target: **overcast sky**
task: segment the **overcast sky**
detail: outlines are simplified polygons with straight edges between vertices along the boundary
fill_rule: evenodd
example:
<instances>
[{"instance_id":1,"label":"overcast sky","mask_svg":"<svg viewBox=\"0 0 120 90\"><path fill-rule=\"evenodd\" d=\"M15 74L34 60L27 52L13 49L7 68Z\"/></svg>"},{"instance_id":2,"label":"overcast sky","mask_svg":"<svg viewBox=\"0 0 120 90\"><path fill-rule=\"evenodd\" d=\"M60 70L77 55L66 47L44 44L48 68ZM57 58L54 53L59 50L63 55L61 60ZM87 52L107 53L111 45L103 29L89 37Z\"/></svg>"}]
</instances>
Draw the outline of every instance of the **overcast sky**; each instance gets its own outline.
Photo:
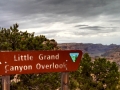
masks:
<instances>
[{"instance_id":1,"label":"overcast sky","mask_svg":"<svg viewBox=\"0 0 120 90\"><path fill-rule=\"evenodd\" d=\"M35 35L44 35L48 38L50 39L54 39L59 43L69 43L73 42L78 43L93 43L112 44L112 43L120 45L120 0L0 0L0 27L9 28L9 26L14 25L12 24L18 23L19 24L19 28L22 32L26 30L31 33L31 32L35 32Z\"/></svg>"}]
</instances>

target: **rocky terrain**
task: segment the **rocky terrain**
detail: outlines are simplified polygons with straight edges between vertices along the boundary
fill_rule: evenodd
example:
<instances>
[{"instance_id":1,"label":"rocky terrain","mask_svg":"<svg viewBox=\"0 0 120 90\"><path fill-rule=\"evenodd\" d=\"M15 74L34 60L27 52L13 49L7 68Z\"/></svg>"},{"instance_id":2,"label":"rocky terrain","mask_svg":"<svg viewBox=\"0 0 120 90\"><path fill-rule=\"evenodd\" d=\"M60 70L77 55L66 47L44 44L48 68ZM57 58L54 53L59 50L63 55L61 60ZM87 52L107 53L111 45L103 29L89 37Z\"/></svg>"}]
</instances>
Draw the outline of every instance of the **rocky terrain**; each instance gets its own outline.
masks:
<instances>
[{"instance_id":1,"label":"rocky terrain","mask_svg":"<svg viewBox=\"0 0 120 90\"><path fill-rule=\"evenodd\" d=\"M114 49L119 48L120 48L120 45L113 44L109 45L95 44L89 43L83 44L85 43L61 43L57 45L63 50L82 50L85 54L86 52L89 53L92 57L99 56L100 56L109 51L112 50L114 51ZM106 53L105 55L107 55Z\"/></svg>"},{"instance_id":2,"label":"rocky terrain","mask_svg":"<svg viewBox=\"0 0 120 90\"><path fill-rule=\"evenodd\" d=\"M116 48L109 50L100 56L104 57L113 62L113 61L117 63L119 66L120 68L120 47L116 47Z\"/></svg>"},{"instance_id":3,"label":"rocky terrain","mask_svg":"<svg viewBox=\"0 0 120 90\"><path fill-rule=\"evenodd\" d=\"M98 44L86 43L59 43L58 46L63 50L82 50L84 54L85 53L89 53L89 55L93 58L100 57L104 57L111 61L112 61L116 62L120 67L120 45L113 44L107 45Z\"/></svg>"}]
</instances>

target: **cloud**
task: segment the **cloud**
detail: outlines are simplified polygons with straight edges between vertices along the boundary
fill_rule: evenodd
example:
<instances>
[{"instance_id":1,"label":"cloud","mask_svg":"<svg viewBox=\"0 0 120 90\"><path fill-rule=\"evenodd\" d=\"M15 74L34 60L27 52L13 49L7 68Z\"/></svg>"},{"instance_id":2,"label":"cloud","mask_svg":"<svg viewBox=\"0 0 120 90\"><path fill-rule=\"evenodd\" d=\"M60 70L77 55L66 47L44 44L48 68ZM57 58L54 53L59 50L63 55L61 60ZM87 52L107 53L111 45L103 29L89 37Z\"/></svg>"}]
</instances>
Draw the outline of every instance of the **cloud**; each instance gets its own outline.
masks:
<instances>
[{"instance_id":1,"label":"cloud","mask_svg":"<svg viewBox=\"0 0 120 90\"><path fill-rule=\"evenodd\" d=\"M77 35L85 35L83 36L88 35L104 34L107 33L118 32L119 31L119 27L111 27L113 26L109 27L97 26L83 25L77 25L73 26L80 29L75 31L74 30L74 34Z\"/></svg>"},{"instance_id":2,"label":"cloud","mask_svg":"<svg viewBox=\"0 0 120 90\"><path fill-rule=\"evenodd\" d=\"M102 36L108 35L108 38L111 33L120 33L119 31L120 11L120 0L1 0L0 5L0 15L1 13L0 22L0 27L5 27L10 28L8 27L17 22L20 26L20 30L27 30L30 32L34 32L37 34L35 35L43 34L50 38L54 38L58 40L59 41L70 41L70 39L74 41L74 39L77 40L82 37L83 38L87 37L87 35L91 36L95 37L94 36L98 35L96 38L99 38L102 33L104 35ZM65 37L66 38L61 38L61 37ZM111 42L113 41L115 40L111 40ZM92 41L96 40L94 39L95 40L90 40Z\"/></svg>"},{"instance_id":3,"label":"cloud","mask_svg":"<svg viewBox=\"0 0 120 90\"><path fill-rule=\"evenodd\" d=\"M113 0L21 0L17 1L15 0L11 0L6 1L2 0L3 4L2 2L3 7L2 9L7 11L5 12L10 12L15 14L16 15L24 17L27 16L32 16L38 14L51 14L72 16L84 17L90 15L88 16L93 16L97 15L98 12L98 15L102 12L106 11L104 10L100 11L102 10L97 11L99 10L94 11L94 9L103 9L103 7L112 3L113 5ZM9 3L7 2L9 1Z\"/></svg>"},{"instance_id":4,"label":"cloud","mask_svg":"<svg viewBox=\"0 0 120 90\"><path fill-rule=\"evenodd\" d=\"M116 30L117 27L108 27L96 26L85 26L87 27L82 27L78 29L85 29L97 31L105 31L107 29L108 32L113 31L117 31ZM109 28L109 31L108 30Z\"/></svg>"},{"instance_id":5,"label":"cloud","mask_svg":"<svg viewBox=\"0 0 120 90\"><path fill-rule=\"evenodd\" d=\"M89 25L77 25L74 27L82 27L87 26Z\"/></svg>"},{"instance_id":6,"label":"cloud","mask_svg":"<svg viewBox=\"0 0 120 90\"><path fill-rule=\"evenodd\" d=\"M72 23L76 22L85 21L89 19L91 19L90 20L94 18L94 19L101 14L112 14L113 11L119 13L119 9L111 10L115 8L115 7L119 7L120 5L114 6L116 4L115 2L119 2L119 0L111 0L18 0L1 0L0 4L1 4L0 14L2 14L2 16L6 15L5 19L7 19L3 21L3 24L1 21L0 24L4 26L8 26L11 24L18 22L23 26L23 25L26 26L25 22L26 23L46 23L59 22ZM4 25L4 21L5 22L7 22L8 20L8 24ZM30 24L28 27L31 26Z\"/></svg>"}]
</instances>

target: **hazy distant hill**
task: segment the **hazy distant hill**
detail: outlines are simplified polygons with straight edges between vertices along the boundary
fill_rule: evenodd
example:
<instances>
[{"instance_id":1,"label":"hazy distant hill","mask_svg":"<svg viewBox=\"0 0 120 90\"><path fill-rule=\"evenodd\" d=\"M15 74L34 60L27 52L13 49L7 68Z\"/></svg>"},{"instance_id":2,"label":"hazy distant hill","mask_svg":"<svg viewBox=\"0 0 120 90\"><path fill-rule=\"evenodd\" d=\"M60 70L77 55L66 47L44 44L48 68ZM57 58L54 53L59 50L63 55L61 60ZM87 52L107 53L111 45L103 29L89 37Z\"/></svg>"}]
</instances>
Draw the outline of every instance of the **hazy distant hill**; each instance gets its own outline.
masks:
<instances>
[{"instance_id":1,"label":"hazy distant hill","mask_svg":"<svg viewBox=\"0 0 120 90\"><path fill-rule=\"evenodd\" d=\"M63 50L82 50L84 54L85 52L86 54L86 52L90 54L92 57L104 55L105 56L107 56L107 52L111 51L112 49L114 52L115 49L120 47L120 45L113 44L109 45L96 44L88 43L61 43L57 45Z\"/></svg>"},{"instance_id":2,"label":"hazy distant hill","mask_svg":"<svg viewBox=\"0 0 120 90\"><path fill-rule=\"evenodd\" d=\"M109 57L114 56L114 55L119 53L120 51L120 47L116 47L114 48L109 50L103 54L102 55L102 56L107 57Z\"/></svg>"},{"instance_id":3,"label":"hazy distant hill","mask_svg":"<svg viewBox=\"0 0 120 90\"><path fill-rule=\"evenodd\" d=\"M112 61L116 62L120 67L120 47L116 47L116 48L109 50L102 55L102 57L104 57L111 61Z\"/></svg>"},{"instance_id":4,"label":"hazy distant hill","mask_svg":"<svg viewBox=\"0 0 120 90\"><path fill-rule=\"evenodd\" d=\"M120 70L120 45L113 44L109 45L95 44L89 43L85 44L81 43L62 43L57 45L63 50L82 50L84 54L85 53L87 53L85 52L89 53L89 54L92 58L93 59L99 56L99 57L103 57L112 62L116 62L118 65Z\"/></svg>"}]
</instances>

